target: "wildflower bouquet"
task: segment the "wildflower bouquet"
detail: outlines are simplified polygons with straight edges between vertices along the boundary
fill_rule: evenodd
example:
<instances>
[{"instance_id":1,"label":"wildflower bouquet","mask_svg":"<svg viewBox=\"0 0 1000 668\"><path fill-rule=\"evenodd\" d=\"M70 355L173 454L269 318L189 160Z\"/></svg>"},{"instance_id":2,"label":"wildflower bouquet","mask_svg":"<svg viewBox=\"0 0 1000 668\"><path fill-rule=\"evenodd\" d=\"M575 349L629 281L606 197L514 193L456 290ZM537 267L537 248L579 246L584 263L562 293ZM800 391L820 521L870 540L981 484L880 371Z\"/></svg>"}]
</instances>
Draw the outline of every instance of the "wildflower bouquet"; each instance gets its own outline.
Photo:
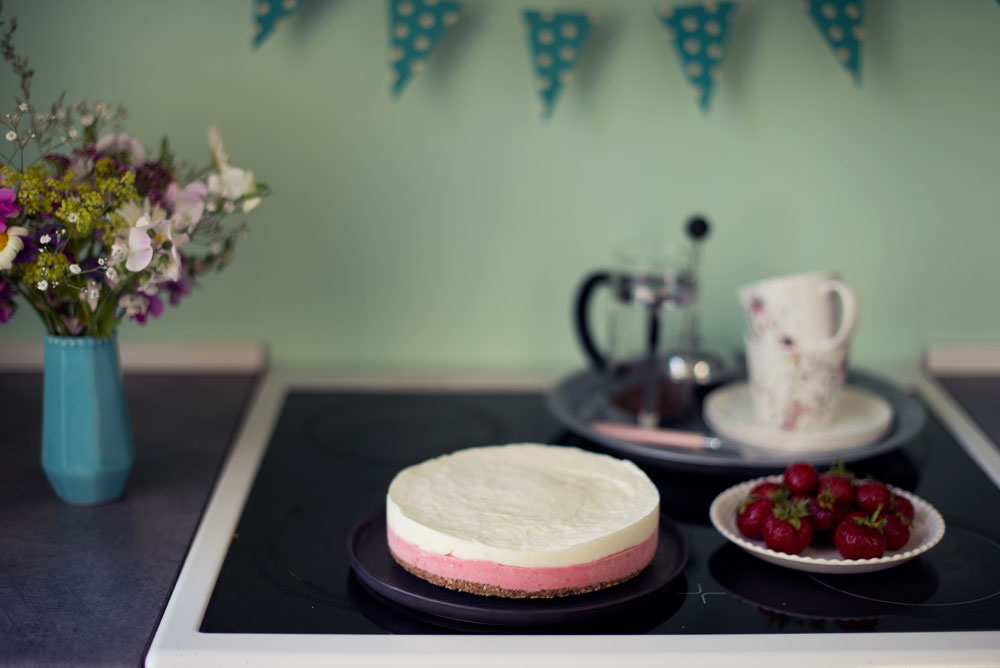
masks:
<instances>
[{"instance_id":1,"label":"wildflower bouquet","mask_svg":"<svg viewBox=\"0 0 1000 668\"><path fill-rule=\"evenodd\" d=\"M64 105L61 98L48 109L38 110L30 100L31 71L10 45L17 20L11 19L0 43L0 52L20 78L21 94L13 111L0 117L0 324L8 322L15 312L17 294L38 313L51 335L110 337L121 320L129 317L141 323L162 313L165 299L175 306L192 289L199 275L225 267L237 240L245 234L245 223L229 223L230 214L250 212L268 192L249 171L233 166L216 128L208 129L212 165L200 170L186 169L176 161L165 138L155 155L148 155L141 142L121 131L126 111L101 102Z\"/></svg>"}]
</instances>

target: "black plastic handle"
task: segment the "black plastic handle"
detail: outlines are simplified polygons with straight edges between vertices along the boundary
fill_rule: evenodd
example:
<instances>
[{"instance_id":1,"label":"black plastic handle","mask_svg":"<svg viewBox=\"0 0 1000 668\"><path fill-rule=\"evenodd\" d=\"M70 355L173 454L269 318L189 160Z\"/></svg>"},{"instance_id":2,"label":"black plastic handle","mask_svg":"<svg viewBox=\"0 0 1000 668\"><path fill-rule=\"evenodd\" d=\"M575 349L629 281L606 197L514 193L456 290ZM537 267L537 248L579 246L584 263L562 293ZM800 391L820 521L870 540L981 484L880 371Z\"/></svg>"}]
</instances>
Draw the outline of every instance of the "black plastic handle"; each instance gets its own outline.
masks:
<instances>
[{"instance_id":1,"label":"black plastic handle","mask_svg":"<svg viewBox=\"0 0 1000 668\"><path fill-rule=\"evenodd\" d=\"M583 282L578 290L575 305L575 318L576 330L581 345L594 367L598 369L604 369L606 365L606 358L598 349L590 330L589 321L589 313L591 298L597 288L603 284L611 282L611 274L604 271L598 271L589 275Z\"/></svg>"}]
</instances>

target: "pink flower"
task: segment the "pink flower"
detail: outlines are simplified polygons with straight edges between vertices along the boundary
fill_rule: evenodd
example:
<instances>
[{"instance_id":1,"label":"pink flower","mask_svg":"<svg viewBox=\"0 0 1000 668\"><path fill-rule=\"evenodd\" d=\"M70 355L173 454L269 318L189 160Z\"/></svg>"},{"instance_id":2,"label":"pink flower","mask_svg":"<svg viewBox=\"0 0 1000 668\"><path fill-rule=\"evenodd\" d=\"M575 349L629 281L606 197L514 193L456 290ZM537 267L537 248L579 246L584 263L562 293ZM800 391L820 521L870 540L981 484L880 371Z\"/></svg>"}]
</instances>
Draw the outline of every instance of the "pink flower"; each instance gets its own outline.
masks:
<instances>
[{"instance_id":1,"label":"pink flower","mask_svg":"<svg viewBox=\"0 0 1000 668\"><path fill-rule=\"evenodd\" d=\"M143 270L149 265L153 255L152 243L148 234L145 230L146 225L140 226L138 225L130 231L128 255L126 262L126 267L129 271L136 272ZM147 218L143 216L140 221Z\"/></svg>"},{"instance_id":2,"label":"pink flower","mask_svg":"<svg viewBox=\"0 0 1000 668\"><path fill-rule=\"evenodd\" d=\"M14 217L21 208L16 206L12 203L16 200L16 191L10 188L0 188L0 233L4 232L7 228L6 219Z\"/></svg>"},{"instance_id":3,"label":"pink flower","mask_svg":"<svg viewBox=\"0 0 1000 668\"><path fill-rule=\"evenodd\" d=\"M208 189L206 185L198 180L190 183L181 189L176 182L172 182L167 188L165 196L165 203L174 211L174 228L180 231L191 227L200 221L205 212L205 200L208 194Z\"/></svg>"},{"instance_id":4,"label":"pink flower","mask_svg":"<svg viewBox=\"0 0 1000 668\"><path fill-rule=\"evenodd\" d=\"M99 140L96 145L96 150L103 153L123 153L127 155L130 164L135 166L144 164L146 161L146 153L139 141L123 133L122 134L106 135Z\"/></svg>"}]
</instances>

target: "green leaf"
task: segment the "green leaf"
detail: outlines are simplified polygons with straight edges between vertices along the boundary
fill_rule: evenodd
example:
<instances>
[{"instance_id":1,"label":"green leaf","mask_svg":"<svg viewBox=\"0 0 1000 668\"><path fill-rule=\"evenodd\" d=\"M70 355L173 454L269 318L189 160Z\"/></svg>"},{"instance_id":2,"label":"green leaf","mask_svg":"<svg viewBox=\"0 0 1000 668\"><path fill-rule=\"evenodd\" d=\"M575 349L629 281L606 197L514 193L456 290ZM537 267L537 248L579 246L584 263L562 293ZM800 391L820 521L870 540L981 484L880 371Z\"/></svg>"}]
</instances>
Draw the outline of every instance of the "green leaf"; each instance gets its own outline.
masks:
<instances>
[{"instance_id":1,"label":"green leaf","mask_svg":"<svg viewBox=\"0 0 1000 668\"><path fill-rule=\"evenodd\" d=\"M98 316L94 324L95 328L94 335L100 338L106 339L111 337L120 320L116 314L116 309L113 304L107 304L99 311Z\"/></svg>"},{"instance_id":2,"label":"green leaf","mask_svg":"<svg viewBox=\"0 0 1000 668\"><path fill-rule=\"evenodd\" d=\"M160 151L158 160L161 164L169 173L173 174L173 156L170 150L168 137L164 136L161 141L160 146Z\"/></svg>"}]
</instances>

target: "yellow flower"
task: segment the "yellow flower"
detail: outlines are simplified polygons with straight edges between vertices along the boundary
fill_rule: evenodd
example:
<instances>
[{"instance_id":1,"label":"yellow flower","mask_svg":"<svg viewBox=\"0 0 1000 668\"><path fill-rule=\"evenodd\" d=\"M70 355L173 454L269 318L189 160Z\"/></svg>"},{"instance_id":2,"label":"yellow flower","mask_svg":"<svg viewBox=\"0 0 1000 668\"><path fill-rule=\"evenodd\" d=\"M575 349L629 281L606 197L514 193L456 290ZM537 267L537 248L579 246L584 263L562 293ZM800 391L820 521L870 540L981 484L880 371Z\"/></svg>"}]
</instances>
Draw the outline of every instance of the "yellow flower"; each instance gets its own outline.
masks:
<instances>
[{"instance_id":1,"label":"yellow flower","mask_svg":"<svg viewBox=\"0 0 1000 668\"><path fill-rule=\"evenodd\" d=\"M25 236L29 233L25 228L17 226L6 227L5 232L0 232L0 270L8 270L12 267L13 261L16 256L23 248L23 242L20 237Z\"/></svg>"}]
</instances>

